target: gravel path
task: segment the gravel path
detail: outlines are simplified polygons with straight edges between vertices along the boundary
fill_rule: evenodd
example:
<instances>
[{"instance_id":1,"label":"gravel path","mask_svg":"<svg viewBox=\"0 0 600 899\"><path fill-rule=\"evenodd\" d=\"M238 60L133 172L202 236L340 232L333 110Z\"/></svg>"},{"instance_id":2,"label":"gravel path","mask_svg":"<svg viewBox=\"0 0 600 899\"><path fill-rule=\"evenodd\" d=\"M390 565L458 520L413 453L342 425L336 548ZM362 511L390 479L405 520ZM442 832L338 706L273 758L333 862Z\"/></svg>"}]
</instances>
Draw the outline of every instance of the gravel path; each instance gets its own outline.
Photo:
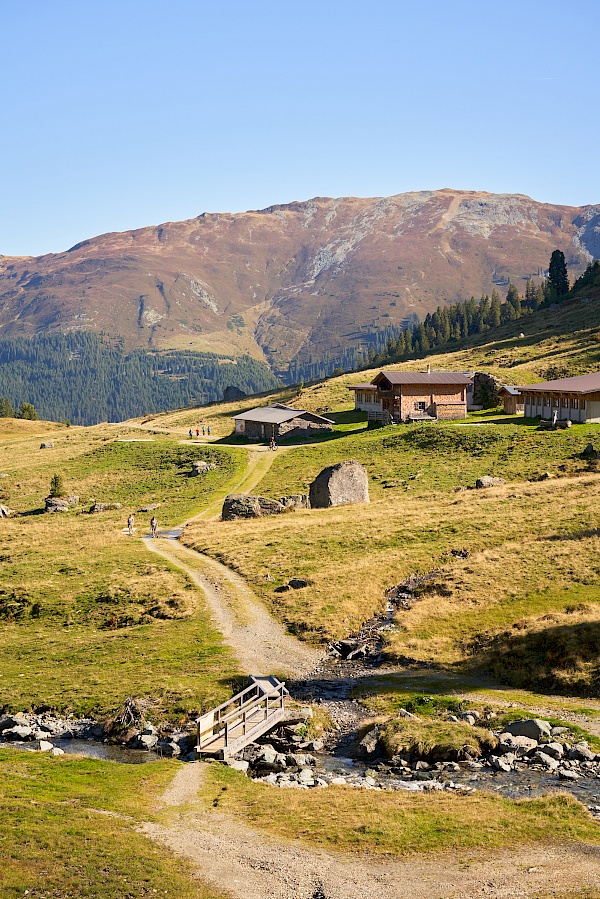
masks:
<instances>
[{"instance_id":1,"label":"gravel path","mask_svg":"<svg viewBox=\"0 0 600 899\"><path fill-rule=\"evenodd\" d=\"M501 852L456 852L437 857L424 856L390 860L376 857L352 856L301 846L292 841L276 839L225 816L219 811L192 808L206 767L200 762L182 768L163 797L163 803L171 808L170 824L147 823L141 828L148 837L191 862L202 879L230 892L235 899L473 899L484 896L506 899L534 896L557 889L600 888L600 848L583 846L537 847Z\"/></svg>"},{"instance_id":2,"label":"gravel path","mask_svg":"<svg viewBox=\"0 0 600 899\"><path fill-rule=\"evenodd\" d=\"M322 653L286 633L283 627L272 617L264 606L248 587L242 578L219 562L181 545L174 540L149 539L145 542L149 548L187 573L190 577L203 591L216 625L232 648L243 670L256 675L278 673L297 678L305 676L314 670Z\"/></svg>"}]
</instances>

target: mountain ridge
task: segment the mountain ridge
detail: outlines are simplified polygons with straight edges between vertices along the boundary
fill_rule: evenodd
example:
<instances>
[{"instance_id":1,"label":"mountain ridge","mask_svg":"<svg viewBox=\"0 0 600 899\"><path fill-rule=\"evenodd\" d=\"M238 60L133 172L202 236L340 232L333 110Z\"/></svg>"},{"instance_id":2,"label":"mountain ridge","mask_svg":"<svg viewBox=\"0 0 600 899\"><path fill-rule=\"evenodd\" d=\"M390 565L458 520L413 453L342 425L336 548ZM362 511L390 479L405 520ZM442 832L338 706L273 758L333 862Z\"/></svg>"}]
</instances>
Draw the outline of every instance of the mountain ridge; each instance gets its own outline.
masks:
<instances>
[{"instance_id":1,"label":"mountain ridge","mask_svg":"<svg viewBox=\"0 0 600 899\"><path fill-rule=\"evenodd\" d=\"M246 353L269 362L274 371L283 371L290 362L341 356L345 349L366 350L376 331L400 327L410 315L422 317L439 305L506 288L509 278L524 288L524 279L546 269L552 249L563 249L573 275L579 275L591 259L600 255L600 204L577 207L540 203L522 194L501 194L445 188L372 198L315 198L238 213L203 213L192 219L101 235L81 241L64 252L35 257L0 257L0 337L27 336L50 331L95 330L122 337L127 347L182 348L236 355Z\"/></svg>"}]
</instances>

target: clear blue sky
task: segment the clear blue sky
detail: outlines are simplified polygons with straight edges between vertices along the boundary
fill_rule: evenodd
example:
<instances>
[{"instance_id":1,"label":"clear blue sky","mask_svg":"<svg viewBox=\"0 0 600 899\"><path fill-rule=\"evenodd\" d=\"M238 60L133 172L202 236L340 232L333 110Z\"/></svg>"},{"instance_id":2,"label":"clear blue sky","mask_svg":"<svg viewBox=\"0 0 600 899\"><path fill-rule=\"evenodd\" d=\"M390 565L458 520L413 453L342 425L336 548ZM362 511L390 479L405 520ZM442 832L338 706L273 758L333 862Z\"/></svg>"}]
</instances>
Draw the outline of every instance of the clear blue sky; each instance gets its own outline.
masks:
<instances>
[{"instance_id":1,"label":"clear blue sky","mask_svg":"<svg viewBox=\"0 0 600 899\"><path fill-rule=\"evenodd\" d=\"M61 250L96 234L192 217L204 211L237 211L317 196L372 196L445 187L526 193L538 200L575 205L600 202L599 146L600 142L598 38L600 3L594 0L277 0L0 0L1 195L0 254L36 254Z\"/></svg>"}]
</instances>

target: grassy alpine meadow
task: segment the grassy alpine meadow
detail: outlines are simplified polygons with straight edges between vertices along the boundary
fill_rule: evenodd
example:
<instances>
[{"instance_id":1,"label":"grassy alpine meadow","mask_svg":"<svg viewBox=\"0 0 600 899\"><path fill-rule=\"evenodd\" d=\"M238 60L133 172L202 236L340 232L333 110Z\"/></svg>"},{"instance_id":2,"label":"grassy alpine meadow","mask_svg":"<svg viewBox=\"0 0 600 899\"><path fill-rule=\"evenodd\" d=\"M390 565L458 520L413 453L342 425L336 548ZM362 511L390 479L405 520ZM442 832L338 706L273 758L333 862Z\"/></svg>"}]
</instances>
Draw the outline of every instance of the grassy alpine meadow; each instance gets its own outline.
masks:
<instances>
[{"instance_id":1,"label":"grassy alpine meadow","mask_svg":"<svg viewBox=\"0 0 600 899\"><path fill-rule=\"evenodd\" d=\"M232 655L210 621L202 594L182 573L148 551L138 537L146 533L152 512L137 513L141 507L155 504L160 527L169 528L201 509L240 475L246 451L234 448L213 449L183 444L166 436L137 442L112 425L93 428L53 428L53 448L39 449L46 423L26 423L32 427L16 430L10 425L0 431L3 502L18 513L1 524L2 580L0 584L0 693L5 710L22 710L39 705L71 713L103 715L117 708L127 695L155 697L166 716L175 719L225 699L237 671ZM44 514L43 509L51 478L57 473L62 477L64 494L79 495L79 503L66 513ZM215 469L200 477L188 477L192 461L199 459L216 463ZM122 508L91 514L87 511L94 502L121 503ZM124 530L129 512L136 513L136 536L130 538Z\"/></svg>"},{"instance_id":2,"label":"grassy alpine meadow","mask_svg":"<svg viewBox=\"0 0 600 899\"><path fill-rule=\"evenodd\" d=\"M326 790L297 791L272 789L266 784L252 782L237 772L219 765L212 765L202 789L202 795L206 808L215 807L275 835L302 840L314 845L349 852L365 852L392 856L466 849L499 849L522 845L576 842L600 845L600 828L580 803L566 794L550 795L530 800L514 801L479 792L465 798L444 793L414 794L398 792L372 792L344 787L330 787Z\"/></svg>"},{"instance_id":3,"label":"grassy alpine meadow","mask_svg":"<svg viewBox=\"0 0 600 899\"><path fill-rule=\"evenodd\" d=\"M517 435L504 437L503 426L433 426L412 432L437 452L422 453L419 477L405 487L373 489L373 503L299 512L260 520L190 525L183 540L238 569L293 632L315 641L343 637L385 606L384 591L416 572L435 572L408 612L399 612L387 645L389 658L486 669L518 686L587 694L595 682L600 636L598 629L600 592L598 588L600 538L595 525L600 479L594 468L579 457L587 442L598 438L598 428L591 426L557 441L526 426L514 426ZM388 479L417 466L411 430L397 428L390 437L366 433L362 456L356 435L331 443L290 451L280 457L257 490L273 497L300 488L297 479L311 453L329 454L310 464L316 472L333 451L366 462L371 472L382 470L375 454L387 452ZM473 484L479 474L497 474L513 481L490 490L455 490L459 467L463 483ZM274 589L295 575L309 579L309 588L277 594ZM494 448L493 456L485 452L487 439ZM394 454L382 443L393 440Z\"/></svg>"},{"instance_id":4,"label":"grassy alpine meadow","mask_svg":"<svg viewBox=\"0 0 600 899\"><path fill-rule=\"evenodd\" d=\"M36 899L78 899L82 897L110 899L136 899L153 895L197 899L225 899L223 894L202 884L192 873L191 866L152 843L136 830L139 825L154 818L157 799L172 778L177 762L160 762L141 765L126 765L83 758L54 757L0 748L0 895L8 899L26 896Z\"/></svg>"}]
</instances>

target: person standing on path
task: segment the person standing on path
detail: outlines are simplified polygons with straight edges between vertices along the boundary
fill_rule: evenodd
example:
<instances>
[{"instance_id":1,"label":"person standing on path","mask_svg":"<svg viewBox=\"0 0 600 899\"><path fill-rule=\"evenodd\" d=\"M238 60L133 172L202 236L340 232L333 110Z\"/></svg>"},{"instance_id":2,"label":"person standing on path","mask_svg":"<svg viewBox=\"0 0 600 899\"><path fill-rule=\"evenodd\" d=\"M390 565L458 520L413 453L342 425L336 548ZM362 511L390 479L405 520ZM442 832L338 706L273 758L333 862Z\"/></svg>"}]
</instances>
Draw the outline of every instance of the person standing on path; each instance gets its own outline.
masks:
<instances>
[{"instance_id":1,"label":"person standing on path","mask_svg":"<svg viewBox=\"0 0 600 899\"><path fill-rule=\"evenodd\" d=\"M155 516L153 516L150 522L151 532L151 536L154 538L158 537L157 536L157 530L158 524L157 520Z\"/></svg>"},{"instance_id":2,"label":"person standing on path","mask_svg":"<svg viewBox=\"0 0 600 899\"><path fill-rule=\"evenodd\" d=\"M128 519L127 523L129 536L133 536L134 526L134 517L133 513L131 513L128 518Z\"/></svg>"},{"instance_id":3,"label":"person standing on path","mask_svg":"<svg viewBox=\"0 0 600 899\"><path fill-rule=\"evenodd\" d=\"M210 437L211 433L211 431L210 424L207 428L207 436Z\"/></svg>"},{"instance_id":4,"label":"person standing on path","mask_svg":"<svg viewBox=\"0 0 600 899\"><path fill-rule=\"evenodd\" d=\"M189 435L190 439L193 439L193 431L190 427L189 431Z\"/></svg>"},{"instance_id":5,"label":"person standing on path","mask_svg":"<svg viewBox=\"0 0 600 899\"><path fill-rule=\"evenodd\" d=\"M202 436L205 437L205 427L203 424L202 429Z\"/></svg>"},{"instance_id":6,"label":"person standing on path","mask_svg":"<svg viewBox=\"0 0 600 899\"><path fill-rule=\"evenodd\" d=\"M199 438L200 434L200 432L199 428L196 428L196 438Z\"/></svg>"}]
</instances>

